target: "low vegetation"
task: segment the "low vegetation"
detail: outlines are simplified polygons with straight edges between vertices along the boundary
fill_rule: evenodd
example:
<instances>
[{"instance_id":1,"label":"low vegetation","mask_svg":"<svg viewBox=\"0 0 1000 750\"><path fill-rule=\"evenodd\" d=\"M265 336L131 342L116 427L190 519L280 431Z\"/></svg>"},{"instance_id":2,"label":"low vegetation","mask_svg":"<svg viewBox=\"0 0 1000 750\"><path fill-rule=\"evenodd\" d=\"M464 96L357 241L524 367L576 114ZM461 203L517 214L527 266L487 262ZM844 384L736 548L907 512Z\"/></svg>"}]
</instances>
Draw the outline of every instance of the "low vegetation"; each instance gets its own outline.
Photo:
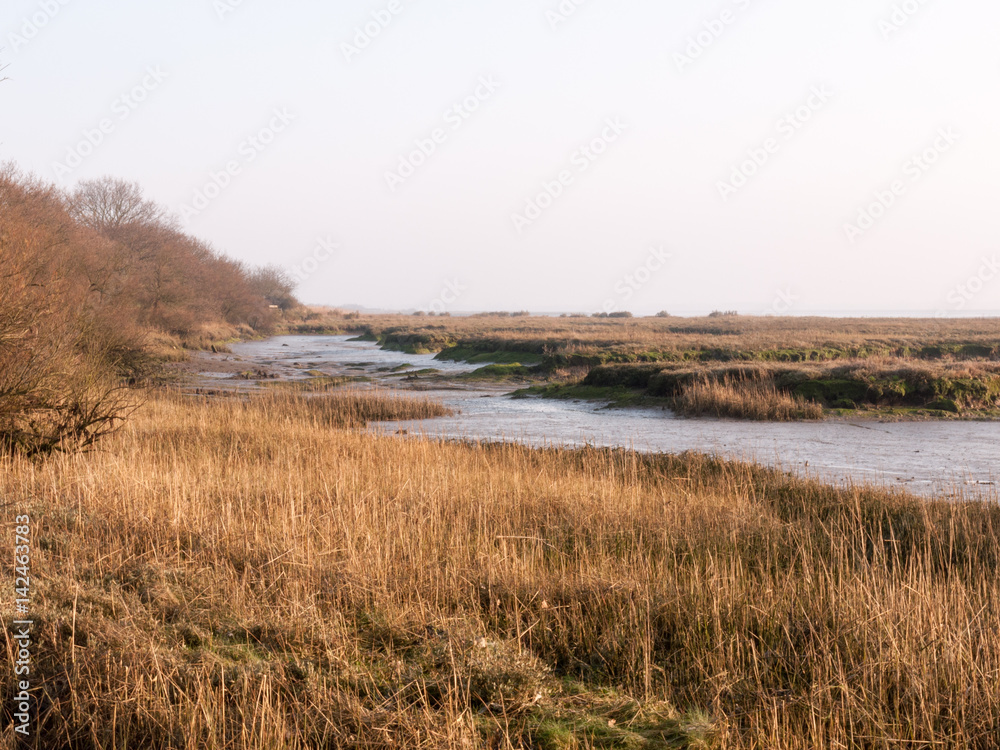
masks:
<instances>
[{"instance_id":1,"label":"low vegetation","mask_svg":"<svg viewBox=\"0 0 1000 750\"><path fill-rule=\"evenodd\" d=\"M765 382L776 397L811 404L810 408L842 410L907 408L955 414L994 414L1000 404L1000 363L990 361L934 363L895 359L870 358L865 360L788 365L770 364L695 366L671 365L613 365L594 368L583 378L582 383L598 390L632 389L652 398L673 399L682 410L685 400L697 383L704 393L707 386L723 388Z\"/></svg>"},{"instance_id":2,"label":"low vegetation","mask_svg":"<svg viewBox=\"0 0 1000 750\"><path fill-rule=\"evenodd\" d=\"M772 379L762 378L734 379L726 377L721 380L703 378L686 384L674 402L675 411L686 416L706 416L767 421L787 421L801 419L820 419L823 415L823 408L815 402L808 402L800 396L793 396L779 389Z\"/></svg>"},{"instance_id":3,"label":"low vegetation","mask_svg":"<svg viewBox=\"0 0 1000 750\"><path fill-rule=\"evenodd\" d=\"M1000 725L1000 509L995 503L929 501L868 487L837 489L756 467L689 456L648 456L613 450L543 451L510 445L464 445L392 438L339 427L393 412L396 406L319 405L313 396L294 394L208 401L156 394L96 453L54 455L41 463L14 456L0 459L0 493L13 508L32 517L34 652L38 712L34 748L503 748L715 748L934 747L995 748ZM12 644L0 666L1 741L11 746ZM11 581L12 561L4 558L1 573Z\"/></svg>"},{"instance_id":4,"label":"low vegetation","mask_svg":"<svg viewBox=\"0 0 1000 750\"><path fill-rule=\"evenodd\" d=\"M835 411L865 411L902 416L944 416L995 417L1000 411L1000 324L993 319L955 320L753 318L722 312L704 319L684 319L658 315L651 318L523 317L513 321L498 314L421 323L397 316L371 316L358 319L353 326L361 339L379 343L384 348L422 354L436 353L439 358L486 365L471 377L482 379L535 381L521 394L608 400L620 404L665 404L691 414L725 412L731 416L780 413L815 416L820 408ZM740 407L700 408L691 398L696 389L702 405L709 390L733 405L744 380L771 383L768 400L785 402L785 406L761 410Z\"/></svg>"},{"instance_id":5,"label":"low vegetation","mask_svg":"<svg viewBox=\"0 0 1000 750\"><path fill-rule=\"evenodd\" d=\"M246 412L256 415L272 423L291 422L298 424L311 424L318 428L329 427L362 427L373 422L421 420L450 415L451 411L437 402L376 389L344 388L335 381L305 389L269 389L263 392L252 392L241 396L231 395L205 404L207 418L226 418L234 412L233 400Z\"/></svg>"},{"instance_id":6,"label":"low vegetation","mask_svg":"<svg viewBox=\"0 0 1000 750\"><path fill-rule=\"evenodd\" d=\"M549 373L572 367L588 369L605 364L675 364L808 363L893 358L926 363L961 361L995 361L1000 359L1000 322L995 319L876 319L786 318L725 315L701 318L655 317L641 318L544 317L453 317L427 320L385 315L361 317L350 322L353 331L386 348L416 353L459 352L470 356L508 354L522 363L542 364Z\"/></svg>"}]
</instances>

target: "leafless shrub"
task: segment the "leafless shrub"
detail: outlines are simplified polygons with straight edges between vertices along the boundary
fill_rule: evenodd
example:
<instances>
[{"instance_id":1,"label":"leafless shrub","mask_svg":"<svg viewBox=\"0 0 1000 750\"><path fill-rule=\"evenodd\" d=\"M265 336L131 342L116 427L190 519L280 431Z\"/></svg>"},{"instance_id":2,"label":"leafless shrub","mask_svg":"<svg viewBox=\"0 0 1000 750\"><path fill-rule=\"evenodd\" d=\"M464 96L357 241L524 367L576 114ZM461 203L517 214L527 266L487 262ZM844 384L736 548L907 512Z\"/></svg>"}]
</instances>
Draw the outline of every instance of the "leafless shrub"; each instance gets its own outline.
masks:
<instances>
[{"instance_id":1,"label":"leafless shrub","mask_svg":"<svg viewBox=\"0 0 1000 750\"><path fill-rule=\"evenodd\" d=\"M86 251L92 237L71 219L53 189L23 177L9 167L0 172L0 449L34 455L85 447L115 429L133 408L135 400L125 387L130 374L137 380L143 368L137 342L129 336L130 328L100 305L80 272L81 250Z\"/></svg>"}]
</instances>

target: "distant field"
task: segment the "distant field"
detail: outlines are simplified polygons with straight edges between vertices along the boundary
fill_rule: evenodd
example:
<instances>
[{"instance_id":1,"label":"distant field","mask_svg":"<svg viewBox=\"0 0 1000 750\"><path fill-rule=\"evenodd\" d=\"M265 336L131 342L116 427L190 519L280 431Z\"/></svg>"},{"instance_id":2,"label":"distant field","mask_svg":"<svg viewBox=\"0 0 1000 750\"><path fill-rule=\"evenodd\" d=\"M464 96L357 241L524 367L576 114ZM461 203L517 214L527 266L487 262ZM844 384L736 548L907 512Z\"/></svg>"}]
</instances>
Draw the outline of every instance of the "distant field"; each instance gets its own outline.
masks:
<instances>
[{"instance_id":1,"label":"distant field","mask_svg":"<svg viewBox=\"0 0 1000 750\"><path fill-rule=\"evenodd\" d=\"M453 349L455 354L507 352L535 355L550 366L579 364L587 366L615 362L701 361L706 362L742 360L792 362L877 357L900 357L932 360L946 358L1000 359L1000 319L852 319L725 316L713 318L460 317L371 316L349 321L349 329L363 331L388 346L410 351L435 352Z\"/></svg>"},{"instance_id":2,"label":"distant field","mask_svg":"<svg viewBox=\"0 0 1000 750\"><path fill-rule=\"evenodd\" d=\"M952 417L993 418L1000 415L1000 319L852 319L721 316L695 319L493 316L469 317L370 316L341 321L342 328L391 349L483 364L470 378L525 382L525 394L606 399L625 404L665 400L687 414L776 419L818 416L817 409L846 414L866 412L897 417Z\"/></svg>"}]
</instances>

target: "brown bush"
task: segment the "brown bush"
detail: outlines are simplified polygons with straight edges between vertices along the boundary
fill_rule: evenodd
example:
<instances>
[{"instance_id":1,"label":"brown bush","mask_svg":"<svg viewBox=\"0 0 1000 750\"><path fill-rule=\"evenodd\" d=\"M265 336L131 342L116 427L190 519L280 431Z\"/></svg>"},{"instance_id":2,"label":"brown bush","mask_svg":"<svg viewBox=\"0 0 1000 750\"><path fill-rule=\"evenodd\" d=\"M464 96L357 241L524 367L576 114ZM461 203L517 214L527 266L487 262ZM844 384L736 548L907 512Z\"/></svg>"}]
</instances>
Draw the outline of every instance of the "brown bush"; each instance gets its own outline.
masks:
<instances>
[{"instance_id":1,"label":"brown bush","mask_svg":"<svg viewBox=\"0 0 1000 750\"><path fill-rule=\"evenodd\" d=\"M112 310L103 308L90 289L80 264L101 240L74 222L63 207L60 197L50 187L25 178L9 167L0 172L0 448L32 454L88 445L116 427L133 406L133 399L125 392L125 380L130 376L138 378L144 366L138 341L132 338L130 327L112 316Z\"/></svg>"},{"instance_id":2,"label":"brown bush","mask_svg":"<svg viewBox=\"0 0 1000 750\"><path fill-rule=\"evenodd\" d=\"M215 340L236 336L242 330L253 334L272 331L279 312L271 308L271 297L281 297L286 307L294 302L288 281L273 269L255 271L181 232L160 207L144 198L140 186L107 178L82 183L70 196L9 166L0 168L0 448L33 454L89 445L118 426L137 400L126 388L143 383L153 371L154 360L146 341L165 333L191 345L208 345L205 331L214 331Z\"/></svg>"},{"instance_id":3,"label":"brown bush","mask_svg":"<svg viewBox=\"0 0 1000 750\"><path fill-rule=\"evenodd\" d=\"M107 177L81 183L66 201L74 219L106 240L101 252L92 255L86 271L96 292L132 309L132 317L144 325L194 342L205 328L220 323L236 326L246 325L263 334L272 331L278 316L270 307L274 303L284 310L297 304L292 294L292 284L277 268L254 269L221 254L202 241L183 233L163 209L145 198L139 185Z\"/></svg>"}]
</instances>

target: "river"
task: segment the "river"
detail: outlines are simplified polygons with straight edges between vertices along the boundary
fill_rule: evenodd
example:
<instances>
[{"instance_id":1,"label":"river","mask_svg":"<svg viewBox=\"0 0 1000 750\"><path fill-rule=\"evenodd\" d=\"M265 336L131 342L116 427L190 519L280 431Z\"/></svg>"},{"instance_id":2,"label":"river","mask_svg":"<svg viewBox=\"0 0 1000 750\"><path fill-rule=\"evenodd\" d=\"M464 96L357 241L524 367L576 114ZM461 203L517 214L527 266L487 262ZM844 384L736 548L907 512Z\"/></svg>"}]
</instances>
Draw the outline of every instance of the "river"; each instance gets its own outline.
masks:
<instances>
[{"instance_id":1,"label":"river","mask_svg":"<svg viewBox=\"0 0 1000 750\"><path fill-rule=\"evenodd\" d=\"M381 433L456 439L517 441L540 446L622 446L640 451L673 453L694 450L735 459L748 460L837 483L863 482L902 487L923 495L968 496L996 499L996 483L1000 478L1000 421L890 421L833 419L817 422L768 423L728 420L678 418L669 410L637 408L617 409L590 402L509 397L515 386L485 385L447 379L480 366L434 360L433 355L415 355L381 350L375 343L348 340L347 336L290 336L233 345L231 355L203 355L203 382L249 384L232 378L237 369L260 368L277 378L298 379L314 373L365 376L382 385L415 390L445 403L456 412L454 416L416 422L378 424L371 428ZM392 369L408 366L409 371L436 368L440 375L408 380Z\"/></svg>"}]
</instances>

